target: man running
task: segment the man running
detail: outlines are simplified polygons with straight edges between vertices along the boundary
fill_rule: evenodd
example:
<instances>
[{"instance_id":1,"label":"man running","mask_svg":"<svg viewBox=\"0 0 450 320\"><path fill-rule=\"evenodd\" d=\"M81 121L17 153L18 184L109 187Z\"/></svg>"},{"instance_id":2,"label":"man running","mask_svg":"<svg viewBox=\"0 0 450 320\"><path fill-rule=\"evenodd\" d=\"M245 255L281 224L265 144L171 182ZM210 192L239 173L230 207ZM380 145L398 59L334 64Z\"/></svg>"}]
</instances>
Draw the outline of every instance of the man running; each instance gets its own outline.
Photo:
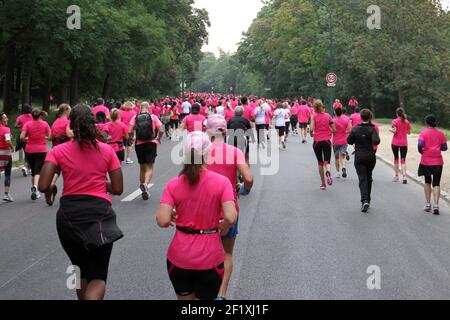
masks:
<instances>
[{"instance_id":1,"label":"man running","mask_svg":"<svg viewBox=\"0 0 450 320\"><path fill-rule=\"evenodd\" d=\"M307 130L311 115L311 111L306 101L302 101L302 102L298 108L298 117L299 125L301 132L302 140L302 144L307 143L306 138L307 140Z\"/></svg>"},{"instance_id":2,"label":"man running","mask_svg":"<svg viewBox=\"0 0 450 320\"><path fill-rule=\"evenodd\" d=\"M12 137L10 128L8 126L8 118L4 112L0 112L0 174L3 170L5 172L4 191L3 201L8 202L13 202L14 200L10 193L11 178L12 166L12 158L11 154L15 151L12 143Z\"/></svg>"},{"instance_id":3,"label":"man running","mask_svg":"<svg viewBox=\"0 0 450 320\"><path fill-rule=\"evenodd\" d=\"M148 187L153 175L153 169L157 154L157 145L160 143L164 133L161 121L154 115L150 113L148 102L143 102L141 108L141 113L132 119L130 123L129 135L131 140L136 136L136 141L135 146L136 152L140 166L140 188L142 192L142 199L146 201L150 198Z\"/></svg>"},{"instance_id":4,"label":"man running","mask_svg":"<svg viewBox=\"0 0 450 320\"><path fill-rule=\"evenodd\" d=\"M229 143L238 148L245 154L246 163L249 164L250 138L254 142L255 138L253 134L252 127L250 122L244 115L244 107L237 107L235 110L235 115L228 123L227 127L228 131Z\"/></svg>"}]
</instances>

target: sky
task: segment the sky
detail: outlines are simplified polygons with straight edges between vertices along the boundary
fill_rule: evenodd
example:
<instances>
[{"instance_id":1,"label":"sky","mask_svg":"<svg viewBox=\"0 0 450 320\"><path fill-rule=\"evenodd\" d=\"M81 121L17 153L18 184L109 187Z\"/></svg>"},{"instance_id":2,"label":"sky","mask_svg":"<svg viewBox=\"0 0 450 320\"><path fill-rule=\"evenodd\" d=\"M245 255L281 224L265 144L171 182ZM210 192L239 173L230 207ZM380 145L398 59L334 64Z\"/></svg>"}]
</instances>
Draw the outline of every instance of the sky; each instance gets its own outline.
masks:
<instances>
[{"instance_id":1,"label":"sky","mask_svg":"<svg viewBox=\"0 0 450 320\"><path fill-rule=\"evenodd\" d=\"M209 31L209 44L204 46L203 52L212 52L218 56L219 48L229 52L235 52L242 37L242 33L248 30L252 22L256 17L263 5L261 0L196 0L195 6L199 8L205 8L209 13L211 24ZM442 0L444 7L450 10L450 0Z\"/></svg>"},{"instance_id":2,"label":"sky","mask_svg":"<svg viewBox=\"0 0 450 320\"><path fill-rule=\"evenodd\" d=\"M212 52L218 55L219 47L228 52L235 52L238 44L242 37L242 33L248 30L252 22L257 16L263 5L261 0L196 0L195 5L198 8L205 8L209 13L211 24L209 31L209 44L203 48L203 52Z\"/></svg>"}]
</instances>

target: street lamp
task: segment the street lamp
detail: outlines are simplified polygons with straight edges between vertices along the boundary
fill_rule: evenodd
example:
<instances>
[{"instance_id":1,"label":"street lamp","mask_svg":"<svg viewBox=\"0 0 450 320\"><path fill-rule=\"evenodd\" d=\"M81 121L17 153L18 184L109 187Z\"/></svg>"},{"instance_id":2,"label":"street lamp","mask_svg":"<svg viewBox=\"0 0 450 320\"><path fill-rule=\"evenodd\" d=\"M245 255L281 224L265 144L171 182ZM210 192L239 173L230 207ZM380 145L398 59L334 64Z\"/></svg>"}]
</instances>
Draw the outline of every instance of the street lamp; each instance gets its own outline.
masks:
<instances>
[{"instance_id":1,"label":"street lamp","mask_svg":"<svg viewBox=\"0 0 450 320\"><path fill-rule=\"evenodd\" d=\"M325 7L329 16L329 33L328 56L328 73L334 73L334 49L333 30L333 26L332 13L329 5L321 0L314 0ZM333 109L333 105L335 98L335 86L328 86L329 111L332 113Z\"/></svg>"}]
</instances>

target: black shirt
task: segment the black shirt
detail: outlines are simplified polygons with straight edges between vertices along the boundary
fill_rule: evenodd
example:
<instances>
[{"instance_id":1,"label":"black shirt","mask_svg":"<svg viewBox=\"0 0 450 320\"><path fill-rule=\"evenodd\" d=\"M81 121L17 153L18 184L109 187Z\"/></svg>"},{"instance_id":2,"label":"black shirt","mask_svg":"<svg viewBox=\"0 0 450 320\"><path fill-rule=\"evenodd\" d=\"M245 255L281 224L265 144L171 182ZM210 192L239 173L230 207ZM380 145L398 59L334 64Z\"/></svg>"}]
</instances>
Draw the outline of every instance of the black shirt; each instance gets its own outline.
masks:
<instances>
[{"instance_id":1,"label":"black shirt","mask_svg":"<svg viewBox=\"0 0 450 320\"><path fill-rule=\"evenodd\" d=\"M361 152L374 151L373 148L374 145L380 145L380 138L373 124L366 124L364 123L359 125L354 128L348 138L348 144L355 145L356 152Z\"/></svg>"}]
</instances>

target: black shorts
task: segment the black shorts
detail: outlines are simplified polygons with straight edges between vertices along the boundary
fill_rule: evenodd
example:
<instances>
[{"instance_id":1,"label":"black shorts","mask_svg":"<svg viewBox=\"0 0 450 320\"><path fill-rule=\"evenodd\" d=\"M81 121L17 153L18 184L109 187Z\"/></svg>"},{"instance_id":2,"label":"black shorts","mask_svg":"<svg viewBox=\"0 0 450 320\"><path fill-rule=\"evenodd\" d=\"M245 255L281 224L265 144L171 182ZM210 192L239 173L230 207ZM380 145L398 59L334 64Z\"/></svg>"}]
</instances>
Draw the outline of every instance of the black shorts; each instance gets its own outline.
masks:
<instances>
[{"instance_id":1,"label":"black shorts","mask_svg":"<svg viewBox=\"0 0 450 320\"><path fill-rule=\"evenodd\" d=\"M308 127L308 123L299 123L300 130L301 129L306 129Z\"/></svg>"},{"instance_id":2,"label":"black shorts","mask_svg":"<svg viewBox=\"0 0 450 320\"><path fill-rule=\"evenodd\" d=\"M443 170L443 166L431 166L421 165L419 166L418 175L420 177L425 177L425 183L428 184L432 184L434 188L435 187L439 187L440 185Z\"/></svg>"},{"instance_id":3,"label":"black shorts","mask_svg":"<svg viewBox=\"0 0 450 320\"><path fill-rule=\"evenodd\" d=\"M178 129L179 125L179 121L178 119L176 120L172 120L170 121L170 125L172 129Z\"/></svg>"},{"instance_id":4,"label":"black shorts","mask_svg":"<svg viewBox=\"0 0 450 320\"><path fill-rule=\"evenodd\" d=\"M156 144L152 142L148 142L143 144L135 146L138 161L140 165L147 164L154 164L156 160L157 154L157 144Z\"/></svg>"},{"instance_id":5,"label":"black shorts","mask_svg":"<svg viewBox=\"0 0 450 320\"><path fill-rule=\"evenodd\" d=\"M170 279L175 291L178 296L187 296L194 293L196 298L199 300L215 300L217 297L223 280L224 272L224 263L221 264L213 269L201 271L197 270L188 270L180 268L174 265L167 259L167 267Z\"/></svg>"},{"instance_id":6,"label":"black shorts","mask_svg":"<svg viewBox=\"0 0 450 320\"><path fill-rule=\"evenodd\" d=\"M291 122L286 122L285 129L285 133L288 134L289 134L290 130Z\"/></svg>"},{"instance_id":7,"label":"black shorts","mask_svg":"<svg viewBox=\"0 0 450 320\"><path fill-rule=\"evenodd\" d=\"M276 129L278 132L279 137L281 137L285 135L286 127L284 126L285 127L276 126Z\"/></svg>"},{"instance_id":8,"label":"black shorts","mask_svg":"<svg viewBox=\"0 0 450 320\"><path fill-rule=\"evenodd\" d=\"M126 161L125 160L125 150L120 151L116 152L116 154L120 162Z\"/></svg>"},{"instance_id":9,"label":"black shorts","mask_svg":"<svg viewBox=\"0 0 450 320\"><path fill-rule=\"evenodd\" d=\"M392 144L392 149L394 156L395 160L400 160L398 159L404 160L407 158L408 148L409 147L400 147L393 145Z\"/></svg>"},{"instance_id":10,"label":"black shorts","mask_svg":"<svg viewBox=\"0 0 450 320\"><path fill-rule=\"evenodd\" d=\"M330 164L332 151L332 146L330 141L321 141L317 142L314 142L313 148L316 155L316 157L320 166L323 166L327 164Z\"/></svg>"},{"instance_id":11,"label":"black shorts","mask_svg":"<svg viewBox=\"0 0 450 320\"><path fill-rule=\"evenodd\" d=\"M293 129L296 128L296 127L298 123L298 116L294 115L292 116L291 117L291 125Z\"/></svg>"},{"instance_id":12,"label":"black shorts","mask_svg":"<svg viewBox=\"0 0 450 320\"><path fill-rule=\"evenodd\" d=\"M41 170L45 161L47 153L26 153L26 158L30 168L32 172L32 176L40 175Z\"/></svg>"}]
</instances>

